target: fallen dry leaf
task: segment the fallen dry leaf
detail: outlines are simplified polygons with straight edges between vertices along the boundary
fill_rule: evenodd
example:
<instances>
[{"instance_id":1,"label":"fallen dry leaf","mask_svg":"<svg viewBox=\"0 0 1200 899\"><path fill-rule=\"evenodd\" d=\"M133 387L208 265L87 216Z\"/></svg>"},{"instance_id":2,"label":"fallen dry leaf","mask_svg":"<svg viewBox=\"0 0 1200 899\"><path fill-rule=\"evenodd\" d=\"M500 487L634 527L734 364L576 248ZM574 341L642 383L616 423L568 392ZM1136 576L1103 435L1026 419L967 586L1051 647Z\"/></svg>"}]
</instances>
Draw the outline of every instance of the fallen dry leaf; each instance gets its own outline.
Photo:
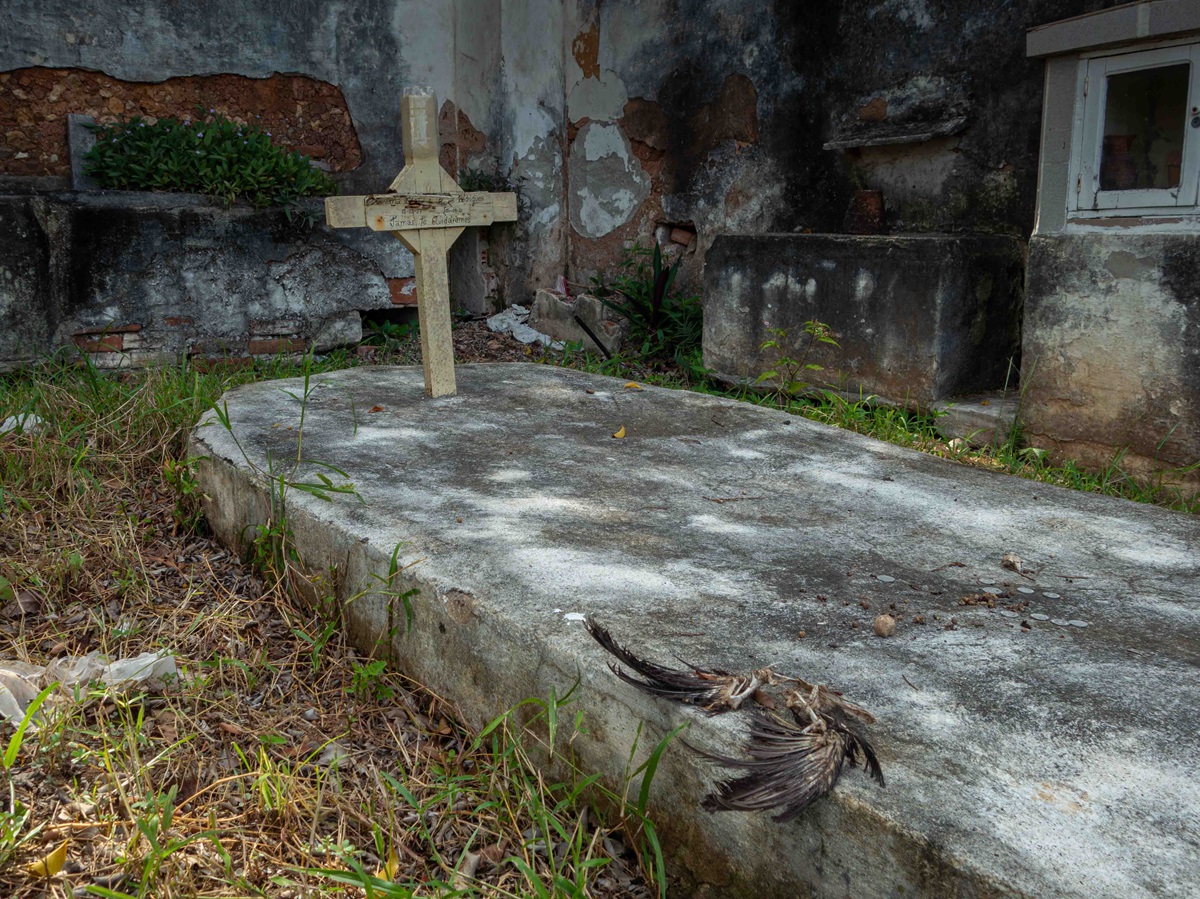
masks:
<instances>
[{"instance_id":1,"label":"fallen dry leaf","mask_svg":"<svg viewBox=\"0 0 1200 899\"><path fill-rule=\"evenodd\" d=\"M469 887L477 872L481 859L481 853L466 852L463 856L453 878L452 886L456 890L464 890Z\"/></svg>"},{"instance_id":2,"label":"fallen dry leaf","mask_svg":"<svg viewBox=\"0 0 1200 899\"><path fill-rule=\"evenodd\" d=\"M623 424L619 429L619 430L613 433L612 437L616 439L622 439L626 437L626 430Z\"/></svg>"},{"instance_id":3,"label":"fallen dry leaf","mask_svg":"<svg viewBox=\"0 0 1200 899\"><path fill-rule=\"evenodd\" d=\"M636 382L630 381L625 384L624 387L626 389L630 389L643 390L642 386Z\"/></svg>"},{"instance_id":4,"label":"fallen dry leaf","mask_svg":"<svg viewBox=\"0 0 1200 899\"><path fill-rule=\"evenodd\" d=\"M385 406L377 404L368 409L368 414L378 413L384 411L385 411Z\"/></svg>"},{"instance_id":5,"label":"fallen dry leaf","mask_svg":"<svg viewBox=\"0 0 1200 899\"><path fill-rule=\"evenodd\" d=\"M66 861L69 840L64 840L59 846L41 859L29 865L27 869L30 874L36 877L51 878L60 872Z\"/></svg>"},{"instance_id":6,"label":"fallen dry leaf","mask_svg":"<svg viewBox=\"0 0 1200 899\"><path fill-rule=\"evenodd\" d=\"M393 882L399 870L399 859L395 848L392 848L385 863L376 874L378 878L389 882Z\"/></svg>"}]
</instances>

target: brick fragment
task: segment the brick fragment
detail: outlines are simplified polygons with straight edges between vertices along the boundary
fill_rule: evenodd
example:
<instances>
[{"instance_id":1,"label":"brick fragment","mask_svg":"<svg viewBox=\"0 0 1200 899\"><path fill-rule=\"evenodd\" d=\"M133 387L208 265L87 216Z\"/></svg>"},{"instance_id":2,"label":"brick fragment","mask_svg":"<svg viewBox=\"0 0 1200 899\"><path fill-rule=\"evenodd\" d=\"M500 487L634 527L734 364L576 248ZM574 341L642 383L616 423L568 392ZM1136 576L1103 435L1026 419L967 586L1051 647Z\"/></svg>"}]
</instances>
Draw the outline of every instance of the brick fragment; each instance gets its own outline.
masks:
<instances>
[{"instance_id":1,"label":"brick fragment","mask_svg":"<svg viewBox=\"0 0 1200 899\"><path fill-rule=\"evenodd\" d=\"M124 339L122 334L104 334L96 335L85 333L73 334L73 342L82 352L91 353L120 352L124 349Z\"/></svg>"},{"instance_id":2,"label":"brick fragment","mask_svg":"<svg viewBox=\"0 0 1200 899\"><path fill-rule=\"evenodd\" d=\"M404 278L388 278L387 283L393 304L400 305L416 305L418 301L414 276Z\"/></svg>"},{"instance_id":3,"label":"brick fragment","mask_svg":"<svg viewBox=\"0 0 1200 899\"><path fill-rule=\"evenodd\" d=\"M303 338L269 338L267 339L253 339L248 342L248 350L251 355L276 355L282 353L303 353L307 345Z\"/></svg>"}]
</instances>

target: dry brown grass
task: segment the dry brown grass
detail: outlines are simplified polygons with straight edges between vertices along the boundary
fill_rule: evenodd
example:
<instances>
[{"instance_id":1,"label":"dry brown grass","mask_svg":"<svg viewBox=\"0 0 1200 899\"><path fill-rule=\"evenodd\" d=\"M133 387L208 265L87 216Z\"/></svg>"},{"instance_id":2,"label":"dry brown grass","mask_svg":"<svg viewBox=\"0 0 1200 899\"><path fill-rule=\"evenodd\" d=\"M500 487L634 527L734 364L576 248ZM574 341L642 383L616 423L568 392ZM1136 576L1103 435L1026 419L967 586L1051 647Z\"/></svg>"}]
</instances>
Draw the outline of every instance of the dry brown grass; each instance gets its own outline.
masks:
<instances>
[{"instance_id":1,"label":"dry brown grass","mask_svg":"<svg viewBox=\"0 0 1200 899\"><path fill-rule=\"evenodd\" d=\"M220 376L177 370L118 376L72 367L50 367L41 372L0 378L0 418L26 409L45 419L35 433L0 435L0 573L11 585L7 604L0 594L0 658L38 664L97 650L113 658L163 648L175 654L182 676L124 693L94 685L54 696L40 730L26 734L12 771L0 771L0 894L18 897L83 895L181 897L365 895L337 879L378 875L377 896L649 896L663 886L645 851L654 830L618 796L607 794L607 819L581 801L601 789L579 778L549 784L533 759L536 738L505 716L482 740L462 726L448 702L353 651L332 619L297 602L277 583L265 581L202 533L189 469L178 462L186 429L227 384ZM63 871L49 879L32 876L27 866L67 841ZM238 379L295 373L282 363L270 371L235 375ZM0 753L14 730L6 723L0 731Z\"/></svg>"}]
</instances>

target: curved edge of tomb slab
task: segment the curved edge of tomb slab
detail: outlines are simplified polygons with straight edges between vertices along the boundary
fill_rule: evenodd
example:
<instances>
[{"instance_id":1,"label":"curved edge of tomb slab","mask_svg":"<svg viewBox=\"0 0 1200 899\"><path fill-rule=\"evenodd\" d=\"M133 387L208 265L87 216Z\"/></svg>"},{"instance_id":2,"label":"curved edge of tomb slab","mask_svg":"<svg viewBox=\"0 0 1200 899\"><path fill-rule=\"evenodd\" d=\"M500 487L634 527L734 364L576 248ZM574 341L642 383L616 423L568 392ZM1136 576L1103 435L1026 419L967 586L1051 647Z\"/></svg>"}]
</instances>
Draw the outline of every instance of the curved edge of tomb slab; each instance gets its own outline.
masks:
<instances>
[{"instance_id":1,"label":"curved edge of tomb slab","mask_svg":"<svg viewBox=\"0 0 1200 899\"><path fill-rule=\"evenodd\" d=\"M775 825L766 814L706 813L698 805L721 773L677 743L663 757L650 798L671 871L699 895L1129 897L1194 891L1200 756L1189 724L1200 711L1200 582L1196 562L1200 525L1189 516L977 470L751 405L677 390L627 388L622 381L545 365L460 365L458 396L427 400L418 368L362 368L313 377L306 403L300 381L257 383L227 393L232 434L208 416L191 438L210 523L221 540L236 546L267 514L266 459L294 459L303 405L303 457L345 470L363 499L288 493L287 516L303 561L312 571L330 571L340 600L374 587L400 544L401 588L415 587L413 630L405 636L403 608L372 592L344 608L351 635L364 652L386 644L403 671L454 701L474 726L530 696L563 695L573 683L588 731L573 743L583 765L617 783L642 721L641 756L675 725L690 721L687 742L709 751L736 755L746 722L738 716L711 717L646 696L614 678L577 616L591 613L621 641L655 660L677 657L730 669L765 665L837 688L879 718L870 731L889 783L882 791L856 771L793 824ZM893 638L875 638L871 621L884 610L900 618ZM1024 573L1001 566L1008 552L1024 560Z\"/></svg>"}]
</instances>

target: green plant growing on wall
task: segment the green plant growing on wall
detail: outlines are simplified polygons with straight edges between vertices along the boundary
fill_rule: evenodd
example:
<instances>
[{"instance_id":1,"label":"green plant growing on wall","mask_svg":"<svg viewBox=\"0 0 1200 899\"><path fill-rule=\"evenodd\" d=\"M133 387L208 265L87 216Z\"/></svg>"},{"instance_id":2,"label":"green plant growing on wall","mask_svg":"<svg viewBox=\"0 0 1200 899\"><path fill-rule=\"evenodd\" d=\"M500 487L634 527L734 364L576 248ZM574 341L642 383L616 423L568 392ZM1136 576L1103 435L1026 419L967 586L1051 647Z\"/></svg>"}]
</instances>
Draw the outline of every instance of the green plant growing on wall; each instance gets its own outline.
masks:
<instances>
[{"instance_id":1,"label":"green plant growing on wall","mask_svg":"<svg viewBox=\"0 0 1200 899\"><path fill-rule=\"evenodd\" d=\"M259 207L274 205L290 208L302 197L335 194L336 186L327 174L314 167L309 157L275 146L270 133L250 125L241 124L211 110L196 120L159 119L152 123L138 116L101 126L92 126L97 144L85 155L85 172L105 188L191 192L202 193L230 204L240 197Z\"/></svg>"},{"instance_id":2,"label":"green plant growing on wall","mask_svg":"<svg viewBox=\"0 0 1200 899\"><path fill-rule=\"evenodd\" d=\"M804 333L807 338L801 358L795 359L785 354L784 349L789 333L788 329L778 328L767 329L770 337L759 345L760 352L774 351L775 359L772 368L761 373L755 381L756 385L772 382L772 397L783 408L809 389L811 385L805 378L805 373L822 371L824 367L809 361L813 349L819 344L839 346L829 325L815 320L809 320L804 323Z\"/></svg>"}]
</instances>

